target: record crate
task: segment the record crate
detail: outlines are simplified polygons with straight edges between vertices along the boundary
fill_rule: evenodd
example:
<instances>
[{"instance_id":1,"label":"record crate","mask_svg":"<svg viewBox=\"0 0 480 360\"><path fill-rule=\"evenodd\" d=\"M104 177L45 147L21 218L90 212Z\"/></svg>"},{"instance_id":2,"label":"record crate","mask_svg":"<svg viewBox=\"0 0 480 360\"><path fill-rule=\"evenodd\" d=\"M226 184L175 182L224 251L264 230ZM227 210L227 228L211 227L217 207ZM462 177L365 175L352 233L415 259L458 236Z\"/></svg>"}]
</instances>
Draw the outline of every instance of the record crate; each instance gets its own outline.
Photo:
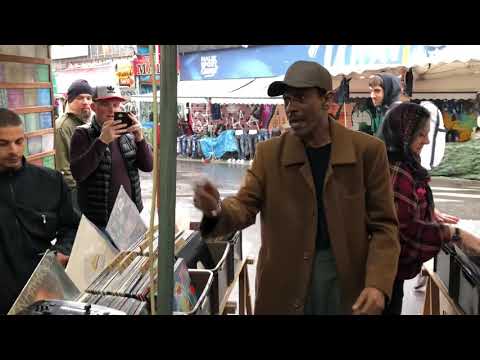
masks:
<instances>
[{"instance_id":1,"label":"record crate","mask_svg":"<svg viewBox=\"0 0 480 360\"><path fill-rule=\"evenodd\" d=\"M223 301L229 286L233 279L228 276L233 272L233 254L232 245L222 237L211 239L203 239L198 229L198 224L191 229L195 229L197 235L194 240L189 241L176 255L179 258L184 258L188 268L197 269L199 260L205 269L211 270L214 274L214 278L212 292L212 310L214 314L218 314Z\"/></svg>"},{"instance_id":2,"label":"record crate","mask_svg":"<svg viewBox=\"0 0 480 360\"><path fill-rule=\"evenodd\" d=\"M459 273L459 283L458 298L457 302L460 307L465 313L467 315L480 315L480 256L468 255L455 244L455 248L457 252L456 263L460 270Z\"/></svg>"},{"instance_id":3,"label":"record crate","mask_svg":"<svg viewBox=\"0 0 480 360\"><path fill-rule=\"evenodd\" d=\"M173 315L212 315L212 298L214 298L213 292L213 288L214 274L212 271L203 269L188 269L192 284L194 285L196 293L198 299L196 304L190 312L173 312Z\"/></svg>"},{"instance_id":4,"label":"record crate","mask_svg":"<svg viewBox=\"0 0 480 360\"><path fill-rule=\"evenodd\" d=\"M438 253L434 259L434 270L438 275L445 287L448 291L449 296L455 301L458 299L459 279L459 266L457 261L455 261L456 257L456 251L452 246L448 245L443 245Z\"/></svg>"},{"instance_id":5,"label":"record crate","mask_svg":"<svg viewBox=\"0 0 480 360\"><path fill-rule=\"evenodd\" d=\"M212 271L213 275L212 294L211 305L212 303L212 313L216 315L219 311L220 305L223 301L229 285L228 278L228 269L229 265L228 261L228 257L231 251L230 248L230 244L226 242L215 242L205 241L203 246L195 246L196 254L192 254L189 250L189 245L194 246L193 242L187 245L178 253L177 257L183 257L185 260L189 269L199 269L199 262L208 270ZM204 260L206 257L205 250L207 250L212 259L208 262Z\"/></svg>"},{"instance_id":6,"label":"record crate","mask_svg":"<svg viewBox=\"0 0 480 360\"><path fill-rule=\"evenodd\" d=\"M235 275L240 269L243 260L242 241L242 231L237 231L224 236L220 236L206 240L210 243L226 243L230 244L230 250L227 259L227 277L228 281L227 284L229 285L234 281Z\"/></svg>"}]
</instances>

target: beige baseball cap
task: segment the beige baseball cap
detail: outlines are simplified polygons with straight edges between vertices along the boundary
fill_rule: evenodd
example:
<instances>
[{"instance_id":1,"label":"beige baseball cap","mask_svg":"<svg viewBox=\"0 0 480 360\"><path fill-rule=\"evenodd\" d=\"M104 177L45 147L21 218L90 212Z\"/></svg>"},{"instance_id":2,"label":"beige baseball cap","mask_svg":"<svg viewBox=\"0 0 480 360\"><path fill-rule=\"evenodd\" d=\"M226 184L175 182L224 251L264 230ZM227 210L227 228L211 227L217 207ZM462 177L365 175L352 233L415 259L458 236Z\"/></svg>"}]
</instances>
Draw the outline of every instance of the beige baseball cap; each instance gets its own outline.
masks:
<instances>
[{"instance_id":1,"label":"beige baseball cap","mask_svg":"<svg viewBox=\"0 0 480 360\"><path fill-rule=\"evenodd\" d=\"M119 89L113 86L97 86L95 90L95 93L93 97L93 101L109 100L113 100L126 101L127 99L121 96Z\"/></svg>"},{"instance_id":2,"label":"beige baseball cap","mask_svg":"<svg viewBox=\"0 0 480 360\"><path fill-rule=\"evenodd\" d=\"M268 95L273 97L283 95L288 87L301 88L308 88L315 87L331 91L332 89L332 77L328 70L318 63L310 61L297 61L288 68L283 81L276 81L271 84L268 89Z\"/></svg>"}]
</instances>

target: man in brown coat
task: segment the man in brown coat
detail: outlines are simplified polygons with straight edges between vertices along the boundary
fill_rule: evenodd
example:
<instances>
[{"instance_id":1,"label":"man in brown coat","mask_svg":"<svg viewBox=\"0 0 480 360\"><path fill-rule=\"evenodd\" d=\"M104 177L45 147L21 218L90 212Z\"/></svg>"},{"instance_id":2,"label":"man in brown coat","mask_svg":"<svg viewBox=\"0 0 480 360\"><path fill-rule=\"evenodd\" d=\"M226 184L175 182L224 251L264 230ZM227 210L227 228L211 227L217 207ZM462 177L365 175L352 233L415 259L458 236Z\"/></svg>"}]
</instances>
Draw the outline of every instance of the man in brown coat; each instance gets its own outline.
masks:
<instances>
[{"instance_id":1,"label":"man in brown coat","mask_svg":"<svg viewBox=\"0 0 480 360\"><path fill-rule=\"evenodd\" d=\"M256 215L260 211L262 239L257 268L255 314L381 314L391 294L400 248L397 232L398 222L396 217L385 147L382 142L369 135L349 130L338 124L327 114L332 97L332 81L330 73L318 63L298 61L288 69L284 81L273 82L268 89L269 96L283 95L291 130L276 138L259 143L252 166L247 172L242 186L236 195L221 201L217 189L208 181L195 187L194 203L204 214L201 225L202 234L206 237L224 234L247 227L255 223Z\"/></svg>"}]
</instances>

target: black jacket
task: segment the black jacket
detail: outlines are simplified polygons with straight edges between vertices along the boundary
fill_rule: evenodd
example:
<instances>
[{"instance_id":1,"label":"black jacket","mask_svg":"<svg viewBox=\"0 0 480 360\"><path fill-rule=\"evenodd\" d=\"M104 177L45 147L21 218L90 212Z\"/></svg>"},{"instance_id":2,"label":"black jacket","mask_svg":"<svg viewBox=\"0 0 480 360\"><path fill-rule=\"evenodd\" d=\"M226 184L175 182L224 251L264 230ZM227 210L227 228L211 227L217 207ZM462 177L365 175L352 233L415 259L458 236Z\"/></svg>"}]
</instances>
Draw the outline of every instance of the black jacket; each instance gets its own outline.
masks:
<instances>
[{"instance_id":1,"label":"black jacket","mask_svg":"<svg viewBox=\"0 0 480 360\"><path fill-rule=\"evenodd\" d=\"M17 171L0 172L0 303L0 314L6 314L33 272L44 252L48 249L56 250L66 255L70 254L78 225L80 220L73 210L69 190L61 174L57 171L29 164L24 159L22 168ZM54 246L50 242L56 238L57 240Z\"/></svg>"}]
</instances>

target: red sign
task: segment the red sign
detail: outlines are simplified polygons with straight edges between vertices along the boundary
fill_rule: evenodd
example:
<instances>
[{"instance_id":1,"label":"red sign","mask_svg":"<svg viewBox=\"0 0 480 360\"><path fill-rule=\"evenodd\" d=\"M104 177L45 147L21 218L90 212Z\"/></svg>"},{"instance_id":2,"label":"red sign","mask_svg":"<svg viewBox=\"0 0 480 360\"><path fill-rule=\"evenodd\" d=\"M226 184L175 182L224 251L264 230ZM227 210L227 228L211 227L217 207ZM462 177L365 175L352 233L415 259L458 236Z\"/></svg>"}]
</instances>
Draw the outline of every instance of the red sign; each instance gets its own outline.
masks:
<instances>
[{"instance_id":1,"label":"red sign","mask_svg":"<svg viewBox=\"0 0 480 360\"><path fill-rule=\"evenodd\" d=\"M138 55L133 61L133 72L135 76L151 75L150 62L150 56L142 55ZM156 69L155 70L155 74L160 74L160 54L158 51L157 61L155 65ZM180 69L180 58L181 57L177 56L177 74Z\"/></svg>"},{"instance_id":2,"label":"red sign","mask_svg":"<svg viewBox=\"0 0 480 360\"><path fill-rule=\"evenodd\" d=\"M150 61L150 57L148 56L142 56L138 55L133 61L133 67L134 75L137 76L147 75L151 75ZM158 58L155 68L155 74L159 74L160 72L160 63Z\"/></svg>"}]
</instances>

